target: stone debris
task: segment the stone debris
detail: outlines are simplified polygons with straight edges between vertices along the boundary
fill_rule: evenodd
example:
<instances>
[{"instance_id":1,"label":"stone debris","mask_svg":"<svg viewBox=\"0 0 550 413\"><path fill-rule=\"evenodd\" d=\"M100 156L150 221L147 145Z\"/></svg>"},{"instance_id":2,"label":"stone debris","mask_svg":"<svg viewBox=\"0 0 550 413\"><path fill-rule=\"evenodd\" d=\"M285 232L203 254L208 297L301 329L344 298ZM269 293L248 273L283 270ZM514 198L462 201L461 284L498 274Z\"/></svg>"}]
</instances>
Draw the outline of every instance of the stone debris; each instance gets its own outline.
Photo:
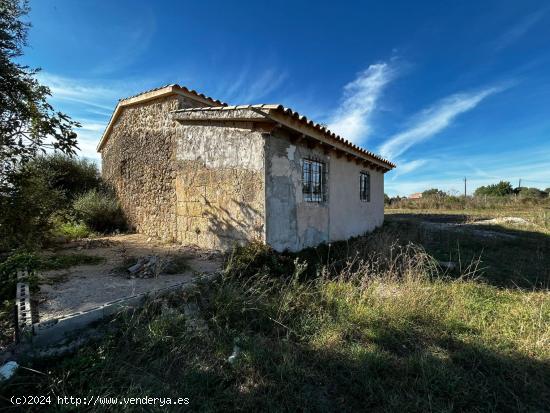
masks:
<instances>
[{"instance_id":1,"label":"stone debris","mask_svg":"<svg viewBox=\"0 0 550 413\"><path fill-rule=\"evenodd\" d=\"M529 221L523 218L519 217L501 217L497 218L482 220L474 222L474 223L479 225L510 224L529 225L530 223Z\"/></svg>"},{"instance_id":2,"label":"stone debris","mask_svg":"<svg viewBox=\"0 0 550 413\"><path fill-rule=\"evenodd\" d=\"M228 363L233 364L237 361L237 359L241 352L241 350L239 346L235 344L233 349L233 353L227 358Z\"/></svg>"},{"instance_id":3,"label":"stone debris","mask_svg":"<svg viewBox=\"0 0 550 413\"><path fill-rule=\"evenodd\" d=\"M208 331L208 327L205 321L201 316L199 307L195 302L184 303L184 312L186 319L186 325L188 329L193 331L200 332Z\"/></svg>"},{"instance_id":4,"label":"stone debris","mask_svg":"<svg viewBox=\"0 0 550 413\"><path fill-rule=\"evenodd\" d=\"M456 262L448 261L439 261L438 264L443 268L452 271L456 270L457 268L458 267Z\"/></svg>"},{"instance_id":5,"label":"stone debris","mask_svg":"<svg viewBox=\"0 0 550 413\"><path fill-rule=\"evenodd\" d=\"M3 380L7 380L13 376L19 366L17 362L13 361L10 361L6 363L1 367L0 368L0 379Z\"/></svg>"},{"instance_id":6,"label":"stone debris","mask_svg":"<svg viewBox=\"0 0 550 413\"><path fill-rule=\"evenodd\" d=\"M90 249L101 248L107 248L115 245L115 241L103 238L84 238L77 241L67 244L67 247L72 247L76 246L76 250Z\"/></svg>"},{"instance_id":7,"label":"stone debris","mask_svg":"<svg viewBox=\"0 0 550 413\"><path fill-rule=\"evenodd\" d=\"M159 276L167 266L167 261L156 255L152 255L139 258L137 262L133 265L127 268L128 273L130 278L155 278Z\"/></svg>"}]
</instances>

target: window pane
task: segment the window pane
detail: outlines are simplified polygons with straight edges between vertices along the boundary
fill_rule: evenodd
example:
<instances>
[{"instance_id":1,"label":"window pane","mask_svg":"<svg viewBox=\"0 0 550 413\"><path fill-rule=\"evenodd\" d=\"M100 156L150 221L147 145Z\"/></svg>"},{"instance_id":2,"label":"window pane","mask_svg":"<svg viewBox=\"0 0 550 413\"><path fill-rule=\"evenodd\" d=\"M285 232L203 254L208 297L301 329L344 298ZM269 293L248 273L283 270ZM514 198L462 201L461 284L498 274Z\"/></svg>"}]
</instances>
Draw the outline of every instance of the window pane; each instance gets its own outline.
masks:
<instances>
[{"instance_id":1,"label":"window pane","mask_svg":"<svg viewBox=\"0 0 550 413\"><path fill-rule=\"evenodd\" d=\"M360 200L369 202L370 200L370 174L366 172L361 172L360 175Z\"/></svg>"},{"instance_id":2,"label":"window pane","mask_svg":"<svg viewBox=\"0 0 550 413\"><path fill-rule=\"evenodd\" d=\"M302 183L304 198L306 201L317 202L321 202L325 200L326 183L326 179L325 175L326 171L325 164L319 161L308 159L303 159L302 179Z\"/></svg>"}]
</instances>

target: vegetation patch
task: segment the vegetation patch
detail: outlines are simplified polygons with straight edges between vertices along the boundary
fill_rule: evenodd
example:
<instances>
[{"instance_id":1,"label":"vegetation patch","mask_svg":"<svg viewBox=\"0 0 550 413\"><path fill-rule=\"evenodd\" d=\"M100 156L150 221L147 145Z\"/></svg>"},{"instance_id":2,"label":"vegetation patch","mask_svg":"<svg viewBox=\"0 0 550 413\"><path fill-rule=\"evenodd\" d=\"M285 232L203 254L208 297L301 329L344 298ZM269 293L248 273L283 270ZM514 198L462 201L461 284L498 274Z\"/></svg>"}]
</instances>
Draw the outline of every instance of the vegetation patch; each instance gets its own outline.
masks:
<instances>
[{"instance_id":1,"label":"vegetation patch","mask_svg":"<svg viewBox=\"0 0 550 413\"><path fill-rule=\"evenodd\" d=\"M100 232L106 232L125 229L125 217L115 196L109 191L100 191L93 189L77 197L73 205L76 216L90 228Z\"/></svg>"},{"instance_id":2,"label":"vegetation patch","mask_svg":"<svg viewBox=\"0 0 550 413\"><path fill-rule=\"evenodd\" d=\"M70 241L89 237L95 234L85 223L79 222L58 222L52 230L52 235L55 237L62 238L65 240Z\"/></svg>"},{"instance_id":3,"label":"vegetation patch","mask_svg":"<svg viewBox=\"0 0 550 413\"><path fill-rule=\"evenodd\" d=\"M38 261L37 270L47 271L50 270L61 270L80 265L97 265L105 262L105 258L100 256L81 254L58 254L49 256L45 255L39 256Z\"/></svg>"},{"instance_id":4,"label":"vegetation patch","mask_svg":"<svg viewBox=\"0 0 550 413\"><path fill-rule=\"evenodd\" d=\"M404 210L395 209L386 218L386 229L404 242L412 242L422 245L436 260L447 262L451 261L457 263L458 271L453 275L458 276L473 262L477 263L477 276L492 284L505 288L544 289L550 288L550 232L542 227L529 224L525 225L496 220L489 224L479 219L479 215L472 214L468 211L441 211L437 214L432 211ZM458 227L453 226L457 223L465 224ZM528 213L524 211L524 216Z\"/></svg>"},{"instance_id":5,"label":"vegetation patch","mask_svg":"<svg viewBox=\"0 0 550 413\"><path fill-rule=\"evenodd\" d=\"M299 254L278 254L259 244L236 248L227 260L224 275L212 284L202 286L196 298L209 328L207 332L189 331L183 309L184 297L153 301L141 311L116 318L115 326L104 339L62 359L37 361L29 367L44 374L24 369L0 390L5 394L98 394L123 398L146 394L167 397L189 397L193 411L514 411L543 411L550 403L550 303L547 291L504 289L476 280L475 276L451 278L439 269L436 260L416 244L396 241L394 229L390 226L370 236L305 252L317 275L310 277L310 264L301 260Z\"/></svg>"},{"instance_id":6,"label":"vegetation patch","mask_svg":"<svg viewBox=\"0 0 550 413\"><path fill-rule=\"evenodd\" d=\"M157 275L166 274L171 275L184 273L192 269L189 264L187 256L180 254L172 254L174 255L151 256L145 257L125 256L120 264L112 270L113 273L122 274L128 276L135 276L140 277L141 273L141 269L135 268L133 274L129 269L135 266L148 261L147 258L152 259L156 262L154 266L157 269L151 273L159 272Z\"/></svg>"}]
</instances>

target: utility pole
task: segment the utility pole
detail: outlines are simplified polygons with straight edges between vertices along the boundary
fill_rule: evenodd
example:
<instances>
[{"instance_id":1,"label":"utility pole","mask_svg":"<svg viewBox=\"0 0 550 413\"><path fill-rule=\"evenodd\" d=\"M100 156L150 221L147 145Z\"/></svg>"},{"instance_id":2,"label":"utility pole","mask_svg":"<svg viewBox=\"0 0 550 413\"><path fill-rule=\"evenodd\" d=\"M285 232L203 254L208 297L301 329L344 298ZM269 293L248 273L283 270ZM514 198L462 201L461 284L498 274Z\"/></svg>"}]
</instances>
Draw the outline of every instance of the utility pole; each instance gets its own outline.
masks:
<instances>
[{"instance_id":1,"label":"utility pole","mask_svg":"<svg viewBox=\"0 0 550 413\"><path fill-rule=\"evenodd\" d=\"M519 180L518 189L521 188L521 177Z\"/></svg>"},{"instance_id":2,"label":"utility pole","mask_svg":"<svg viewBox=\"0 0 550 413\"><path fill-rule=\"evenodd\" d=\"M464 197L466 200L467 192L467 179L468 178L464 177Z\"/></svg>"}]
</instances>

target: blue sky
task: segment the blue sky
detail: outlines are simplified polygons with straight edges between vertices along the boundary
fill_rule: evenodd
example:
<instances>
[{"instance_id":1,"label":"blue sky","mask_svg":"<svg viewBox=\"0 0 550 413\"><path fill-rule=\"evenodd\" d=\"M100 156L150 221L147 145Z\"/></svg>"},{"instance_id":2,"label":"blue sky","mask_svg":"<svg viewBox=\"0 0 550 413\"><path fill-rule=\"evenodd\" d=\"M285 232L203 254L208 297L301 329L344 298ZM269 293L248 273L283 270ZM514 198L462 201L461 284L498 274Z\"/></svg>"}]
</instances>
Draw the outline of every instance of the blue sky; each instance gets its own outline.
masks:
<instances>
[{"instance_id":1,"label":"blue sky","mask_svg":"<svg viewBox=\"0 0 550 413\"><path fill-rule=\"evenodd\" d=\"M403 195L433 187L453 192L463 192L463 177L467 177L471 193L477 186L504 180L542 188L550 187L550 3L546 1L428 1L325 2L277 1L231 2L31 0L29 44L23 62L43 68L39 78L53 89L53 105L84 124L79 132L81 155L99 161L94 149L118 99L169 83L178 83L232 104L282 103L320 122L358 144L392 159L399 167L386 175L386 193Z\"/></svg>"}]
</instances>

